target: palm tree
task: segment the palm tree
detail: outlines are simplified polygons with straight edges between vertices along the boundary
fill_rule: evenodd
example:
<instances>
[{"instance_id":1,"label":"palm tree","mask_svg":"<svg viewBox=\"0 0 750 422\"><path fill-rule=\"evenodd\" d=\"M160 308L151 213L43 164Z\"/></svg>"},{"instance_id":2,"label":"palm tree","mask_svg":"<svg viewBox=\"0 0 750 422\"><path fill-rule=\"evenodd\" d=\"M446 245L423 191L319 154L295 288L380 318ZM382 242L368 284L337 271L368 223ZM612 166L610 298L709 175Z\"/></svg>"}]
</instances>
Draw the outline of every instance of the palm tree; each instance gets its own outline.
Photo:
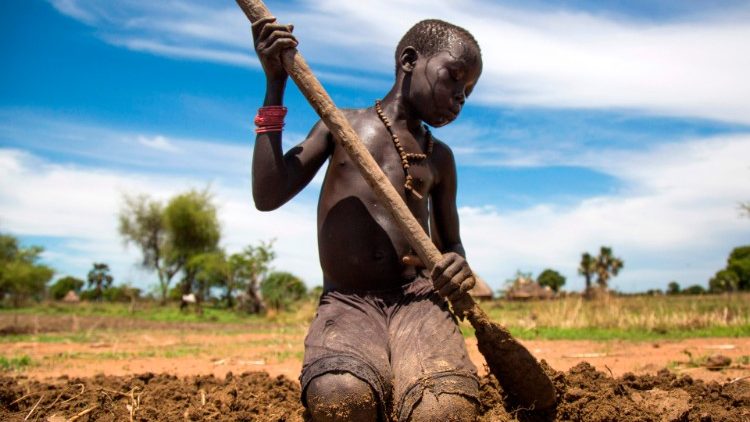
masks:
<instances>
[{"instance_id":1,"label":"palm tree","mask_svg":"<svg viewBox=\"0 0 750 422\"><path fill-rule=\"evenodd\" d=\"M596 271L596 261L588 252L582 253L582 255L580 264L578 270L579 275L585 276L586 289L585 290L587 293L591 288L591 279Z\"/></svg>"},{"instance_id":2,"label":"palm tree","mask_svg":"<svg viewBox=\"0 0 750 422\"><path fill-rule=\"evenodd\" d=\"M597 277L597 283L602 289L606 290L608 287L608 283L609 279L617 275L622 268L624 264L623 260L613 255L611 247L602 246L594 264Z\"/></svg>"}]
</instances>

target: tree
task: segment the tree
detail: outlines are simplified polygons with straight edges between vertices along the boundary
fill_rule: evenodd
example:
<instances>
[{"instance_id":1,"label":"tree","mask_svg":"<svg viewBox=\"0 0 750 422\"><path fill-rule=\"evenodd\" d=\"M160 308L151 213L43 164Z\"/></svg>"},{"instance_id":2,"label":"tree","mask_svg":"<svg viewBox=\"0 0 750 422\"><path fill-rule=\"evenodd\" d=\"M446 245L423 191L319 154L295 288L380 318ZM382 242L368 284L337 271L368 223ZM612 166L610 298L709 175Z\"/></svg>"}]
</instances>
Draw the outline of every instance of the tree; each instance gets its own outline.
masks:
<instances>
[{"instance_id":1,"label":"tree","mask_svg":"<svg viewBox=\"0 0 750 422\"><path fill-rule=\"evenodd\" d=\"M170 200L164 211L165 220L172 250L172 259L184 270L182 282L182 290L183 296L191 293L195 275L196 266L185 266L191 258L201 254L217 251L221 233L217 215L216 207L212 202L212 196L208 190L200 191L192 190L186 193L178 195ZM184 301L181 307L185 307Z\"/></svg>"},{"instance_id":2,"label":"tree","mask_svg":"<svg viewBox=\"0 0 750 422\"><path fill-rule=\"evenodd\" d=\"M714 293L733 292L738 290L740 281L739 276L734 272L728 269L724 269L717 272L709 281L709 292Z\"/></svg>"},{"instance_id":3,"label":"tree","mask_svg":"<svg viewBox=\"0 0 750 422\"><path fill-rule=\"evenodd\" d=\"M268 306L276 310L288 309L290 305L306 296L307 290L302 280L290 273L286 272L271 272L261 283L260 288L264 299Z\"/></svg>"},{"instance_id":4,"label":"tree","mask_svg":"<svg viewBox=\"0 0 750 422\"><path fill-rule=\"evenodd\" d=\"M210 288L226 285L226 279L230 276L230 272L225 254L221 249L213 252L208 252L192 256L186 265L186 272L193 274L191 290L195 295L196 299L196 308L198 313L202 313L202 303L210 297Z\"/></svg>"},{"instance_id":5,"label":"tree","mask_svg":"<svg viewBox=\"0 0 750 422\"><path fill-rule=\"evenodd\" d=\"M712 292L723 292L740 290L745 291L750 290L750 245L747 245L734 248L727 259L727 264L724 268L719 270L709 281L709 290Z\"/></svg>"},{"instance_id":6,"label":"tree","mask_svg":"<svg viewBox=\"0 0 750 422\"><path fill-rule=\"evenodd\" d=\"M208 190L200 191L192 190L172 198L165 207L161 202L150 199L147 195L131 196L125 195L123 206L119 214L119 231L126 245L132 243L139 247L143 257L142 266L157 273L162 304L166 303L172 278L181 271L185 271L181 287L184 295L190 293L194 279L194 268L189 269L185 268L191 257L216 250L220 237L220 230L215 207L212 202L212 196Z\"/></svg>"},{"instance_id":7,"label":"tree","mask_svg":"<svg viewBox=\"0 0 750 422\"><path fill-rule=\"evenodd\" d=\"M182 264L174 259L173 249L165 219L163 206L160 202L151 199L146 195L132 196L124 195L123 199L124 203L118 215L119 224L118 228L126 246L131 243L136 245L140 249L142 256L141 266L146 269L157 272L162 304L166 303L170 282L174 275L180 271Z\"/></svg>"},{"instance_id":8,"label":"tree","mask_svg":"<svg viewBox=\"0 0 750 422\"><path fill-rule=\"evenodd\" d=\"M596 270L596 260L588 252L584 252L582 255L578 270L579 275L585 276L585 291L589 292L591 288L591 277L595 274Z\"/></svg>"},{"instance_id":9,"label":"tree","mask_svg":"<svg viewBox=\"0 0 750 422\"><path fill-rule=\"evenodd\" d=\"M87 279L89 289L88 298L95 300L101 300L103 297L103 292L113 284L113 277L110 273L110 269L108 265L104 263L94 263L92 270L89 271Z\"/></svg>"},{"instance_id":10,"label":"tree","mask_svg":"<svg viewBox=\"0 0 750 422\"><path fill-rule=\"evenodd\" d=\"M595 271L597 275L597 283L602 289L606 290L608 287L609 278L616 276L622 268L624 264L623 260L613 255L612 248L608 247L602 246L599 254L595 261Z\"/></svg>"},{"instance_id":11,"label":"tree","mask_svg":"<svg viewBox=\"0 0 750 422\"><path fill-rule=\"evenodd\" d=\"M676 281L672 281L668 283L667 290L667 294L672 295L676 295L680 293L680 286Z\"/></svg>"},{"instance_id":12,"label":"tree","mask_svg":"<svg viewBox=\"0 0 750 422\"><path fill-rule=\"evenodd\" d=\"M733 249L727 261L727 269L737 274L738 280L738 289L743 290L750 290L750 245L742 246Z\"/></svg>"},{"instance_id":13,"label":"tree","mask_svg":"<svg viewBox=\"0 0 750 422\"><path fill-rule=\"evenodd\" d=\"M265 311L265 305L261 297L259 289L260 283L265 277L269 269L270 262L275 258L275 253L272 248L273 241L268 242L263 242L258 246L247 246L241 253L235 254L230 257L230 261L234 272L236 288L244 289L242 306L243 310L249 313L261 313Z\"/></svg>"},{"instance_id":14,"label":"tree","mask_svg":"<svg viewBox=\"0 0 750 422\"><path fill-rule=\"evenodd\" d=\"M16 237L10 235L0 234L0 302L9 296L14 307L20 307L28 298L42 299L46 285L55 273L52 269L38 262L43 249L39 246L21 247Z\"/></svg>"},{"instance_id":15,"label":"tree","mask_svg":"<svg viewBox=\"0 0 750 422\"><path fill-rule=\"evenodd\" d=\"M556 271L551 269L546 269L538 276L537 281L543 287L547 286L551 288L555 293L559 292L560 288L565 284L566 278Z\"/></svg>"},{"instance_id":16,"label":"tree","mask_svg":"<svg viewBox=\"0 0 750 422\"><path fill-rule=\"evenodd\" d=\"M72 276L67 276L59 279L48 288L48 293L51 298L55 300L62 300L67 294L71 290L78 294L80 294L84 284L84 281Z\"/></svg>"}]
</instances>

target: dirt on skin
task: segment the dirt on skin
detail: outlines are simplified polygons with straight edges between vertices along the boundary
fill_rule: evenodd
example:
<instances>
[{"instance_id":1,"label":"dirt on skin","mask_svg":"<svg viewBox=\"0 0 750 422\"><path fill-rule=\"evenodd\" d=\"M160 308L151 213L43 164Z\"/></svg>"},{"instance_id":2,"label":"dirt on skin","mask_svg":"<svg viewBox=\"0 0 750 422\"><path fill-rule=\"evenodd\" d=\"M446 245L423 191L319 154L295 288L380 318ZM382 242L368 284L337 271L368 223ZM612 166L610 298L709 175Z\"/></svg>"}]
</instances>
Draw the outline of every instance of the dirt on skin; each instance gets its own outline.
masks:
<instances>
[{"instance_id":1,"label":"dirt on skin","mask_svg":"<svg viewBox=\"0 0 750 422\"><path fill-rule=\"evenodd\" d=\"M182 378L166 374L156 375L149 373L132 376L99 376L83 379L62 377L54 381L41 382L23 377L0 376L0 420L6 421L128 421L175 421L198 420L237 421L302 421L307 419L299 400L299 384L282 376L273 378L264 372L250 372L237 375L230 373L223 379L212 376L193 376ZM552 378L559 404L544 415L521 409L505 409L502 391L493 376L483 377L481 381L481 422L530 421L648 421L750 422L750 382L743 380L723 384L695 380L686 375L677 376L664 369L654 375L637 376L630 374L617 378L596 370L590 364L583 362L564 373L545 368Z\"/></svg>"}]
</instances>

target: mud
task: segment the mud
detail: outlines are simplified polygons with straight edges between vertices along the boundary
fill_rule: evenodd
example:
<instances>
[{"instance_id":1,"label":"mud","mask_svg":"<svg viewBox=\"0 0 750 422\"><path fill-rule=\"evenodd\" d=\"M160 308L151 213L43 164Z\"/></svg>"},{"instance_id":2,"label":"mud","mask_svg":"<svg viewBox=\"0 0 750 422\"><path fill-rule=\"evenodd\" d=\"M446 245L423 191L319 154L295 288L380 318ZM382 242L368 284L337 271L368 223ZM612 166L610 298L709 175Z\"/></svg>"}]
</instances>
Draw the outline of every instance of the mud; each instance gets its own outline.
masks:
<instances>
[{"instance_id":1,"label":"mud","mask_svg":"<svg viewBox=\"0 0 750 422\"><path fill-rule=\"evenodd\" d=\"M132 376L99 376L83 379L62 377L55 380L42 382L23 377L0 376L0 421L63 421L77 416L76 421L175 421L198 420L237 421L304 421L306 417L299 401L299 384L284 377L273 378L263 372L249 372L238 375L229 374L223 379L212 376L194 376L182 378L166 374L156 375L150 373ZM501 388L492 375L481 379L481 422L532 421L652 421L743 422L750 421L750 382L742 380L722 384L691 379L688 375L677 376L664 369L654 375L627 375L617 378L596 370L589 363L581 363L564 373L546 368L556 390L559 405L544 413L504 407L506 403Z\"/></svg>"}]
</instances>

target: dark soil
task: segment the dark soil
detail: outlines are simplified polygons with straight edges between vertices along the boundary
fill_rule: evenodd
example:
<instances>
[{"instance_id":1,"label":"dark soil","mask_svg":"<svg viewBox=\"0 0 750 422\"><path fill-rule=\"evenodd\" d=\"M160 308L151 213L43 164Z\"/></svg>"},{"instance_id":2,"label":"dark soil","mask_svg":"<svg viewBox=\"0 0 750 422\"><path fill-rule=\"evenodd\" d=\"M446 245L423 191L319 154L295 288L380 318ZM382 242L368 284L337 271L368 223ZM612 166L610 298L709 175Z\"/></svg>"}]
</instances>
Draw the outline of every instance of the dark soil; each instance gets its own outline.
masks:
<instances>
[{"instance_id":1,"label":"dark soil","mask_svg":"<svg viewBox=\"0 0 750 422\"><path fill-rule=\"evenodd\" d=\"M61 378L53 382L40 382L21 377L0 376L0 421L65 421L80 415L75 421L175 421L198 420L247 421L301 421L305 419L299 399L299 385L285 377L272 378L262 371L235 376L229 373L224 380L211 376L197 376L182 378L164 374L146 374L124 377L104 376L82 379ZM685 376L677 376L665 370L653 375L638 376L627 374L617 379L596 370L587 363L581 363L566 373L548 369L557 393L558 406L546 414L520 409L505 410L502 393L495 378L487 377L481 380L481 422L530 421L653 421L750 422L750 382L742 381L723 384L708 383Z\"/></svg>"}]
</instances>

